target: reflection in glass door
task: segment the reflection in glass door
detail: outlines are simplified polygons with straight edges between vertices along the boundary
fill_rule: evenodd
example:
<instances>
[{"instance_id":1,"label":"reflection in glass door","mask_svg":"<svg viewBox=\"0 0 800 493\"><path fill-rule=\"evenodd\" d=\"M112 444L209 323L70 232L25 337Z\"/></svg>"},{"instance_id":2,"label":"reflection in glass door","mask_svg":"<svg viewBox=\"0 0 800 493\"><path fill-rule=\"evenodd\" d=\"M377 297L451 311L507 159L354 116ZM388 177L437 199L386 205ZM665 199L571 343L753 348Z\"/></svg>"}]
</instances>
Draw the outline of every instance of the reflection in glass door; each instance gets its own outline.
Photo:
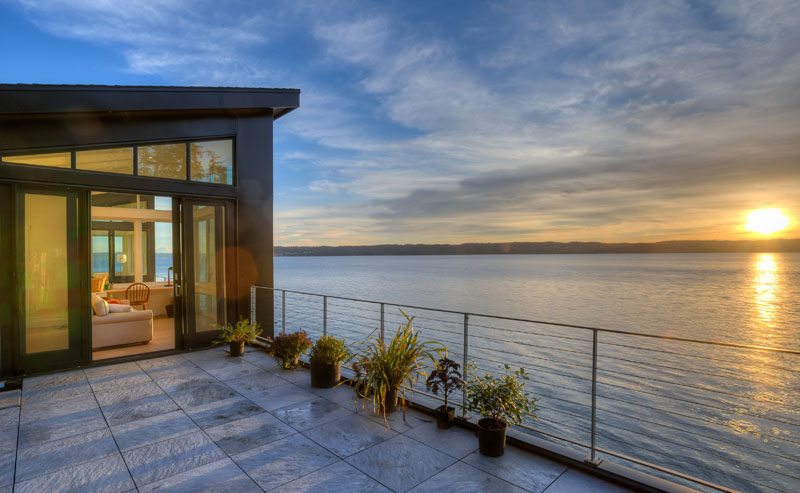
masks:
<instances>
[{"instance_id":1,"label":"reflection in glass door","mask_svg":"<svg viewBox=\"0 0 800 493\"><path fill-rule=\"evenodd\" d=\"M80 354L80 311L76 309L80 304L80 272L81 264L78 253L77 194L70 192L37 191L19 192L17 201L18 217L18 259L21 301L20 332L25 371L43 370L70 362L77 362Z\"/></svg>"},{"instance_id":2,"label":"reflection in glass door","mask_svg":"<svg viewBox=\"0 0 800 493\"><path fill-rule=\"evenodd\" d=\"M186 200L184 214L186 247L184 248L185 264L184 277L186 292L186 309L189 344L194 345L206 343L216 338L218 331L216 326L226 324L226 303L225 280L226 273L225 252L225 206L211 203L203 203Z\"/></svg>"}]
</instances>

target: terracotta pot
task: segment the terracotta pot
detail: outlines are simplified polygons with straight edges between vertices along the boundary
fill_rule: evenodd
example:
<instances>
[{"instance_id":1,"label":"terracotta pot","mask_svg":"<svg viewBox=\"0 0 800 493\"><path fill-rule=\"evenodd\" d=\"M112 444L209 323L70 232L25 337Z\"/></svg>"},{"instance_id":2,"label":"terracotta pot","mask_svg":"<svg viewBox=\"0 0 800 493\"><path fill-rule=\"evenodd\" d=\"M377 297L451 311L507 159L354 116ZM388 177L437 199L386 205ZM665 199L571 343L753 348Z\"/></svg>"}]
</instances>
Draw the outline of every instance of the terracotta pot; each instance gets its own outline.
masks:
<instances>
[{"instance_id":1,"label":"terracotta pot","mask_svg":"<svg viewBox=\"0 0 800 493\"><path fill-rule=\"evenodd\" d=\"M437 427L441 429L447 429L451 428L454 422L455 418L455 408L448 406L446 412L443 405L436 409L436 417Z\"/></svg>"},{"instance_id":2,"label":"terracotta pot","mask_svg":"<svg viewBox=\"0 0 800 493\"><path fill-rule=\"evenodd\" d=\"M230 357L239 357L243 355L245 342L243 341L240 342L233 341L229 342Z\"/></svg>"},{"instance_id":3,"label":"terracotta pot","mask_svg":"<svg viewBox=\"0 0 800 493\"><path fill-rule=\"evenodd\" d=\"M311 386L318 388L332 388L338 383L341 377L341 363L331 364L315 363L312 359L311 364Z\"/></svg>"},{"instance_id":4,"label":"terracotta pot","mask_svg":"<svg viewBox=\"0 0 800 493\"><path fill-rule=\"evenodd\" d=\"M478 428L479 450L482 455L493 457L498 457L503 455L506 443L506 437L507 425L504 421L500 421L490 418L484 418L478 421Z\"/></svg>"}]
</instances>

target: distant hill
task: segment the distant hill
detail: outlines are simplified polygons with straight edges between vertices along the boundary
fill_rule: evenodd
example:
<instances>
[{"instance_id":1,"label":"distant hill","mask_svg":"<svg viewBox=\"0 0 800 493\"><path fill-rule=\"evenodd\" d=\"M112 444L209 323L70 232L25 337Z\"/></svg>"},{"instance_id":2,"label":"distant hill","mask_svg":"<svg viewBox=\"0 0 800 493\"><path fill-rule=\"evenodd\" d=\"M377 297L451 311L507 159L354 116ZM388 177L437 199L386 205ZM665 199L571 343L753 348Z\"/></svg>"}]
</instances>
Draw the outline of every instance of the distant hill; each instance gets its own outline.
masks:
<instances>
[{"instance_id":1,"label":"distant hill","mask_svg":"<svg viewBox=\"0 0 800 493\"><path fill-rule=\"evenodd\" d=\"M275 246L274 251L275 256L356 256L379 255L464 255L487 254L564 254L611 253L712 253L735 252L800 252L800 238L794 239L740 240L727 241L715 240L669 241L649 243L555 242L468 243L456 245L444 244L396 244L353 246Z\"/></svg>"}]
</instances>

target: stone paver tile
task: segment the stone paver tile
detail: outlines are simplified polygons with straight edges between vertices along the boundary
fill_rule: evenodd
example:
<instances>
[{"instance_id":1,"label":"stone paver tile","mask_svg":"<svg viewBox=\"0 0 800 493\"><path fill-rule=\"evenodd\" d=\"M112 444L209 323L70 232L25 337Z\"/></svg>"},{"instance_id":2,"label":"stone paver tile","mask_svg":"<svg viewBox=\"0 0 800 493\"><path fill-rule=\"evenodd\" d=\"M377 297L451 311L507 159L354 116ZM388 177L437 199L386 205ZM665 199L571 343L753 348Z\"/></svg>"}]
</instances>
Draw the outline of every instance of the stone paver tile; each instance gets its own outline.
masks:
<instances>
[{"instance_id":1,"label":"stone paver tile","mask_svg":"<svg viewBox=\"0 0 800 493\"><path fill-rule=\"evenodd\" d=\"M151 382L151 377L141 370L138 374L129 374L122 376L105 378L90 383L92 390L96 393L100 393L115 388L146 384Z\"/></svg>"},{"instance_id":2,"label":"stone paver tile","mask_svg":"<svg viewBox=\"0 0 800 493\"><path fill-rule=\"evenodd\" d=\"M340 492L355 492L390 493L390 490L345 462L340 461L279 487L274 491L280 493L317 493Z\"/></svg>"},{"instance_id":3,"label":"stone paver tile","mask_svg":"<svg viewBox=\"0 0 800 493\"><path fill-rule=\"evenodd\" d=\"M261 370L261 372L238 378L225 381L226 385L243 395L248 396L251 394L257 393L279 385L284 385L288 382L274 374Z\"/></svg>"},{"instance_id":4,"label":"stone paver tile","mask_svg":"<svg viewBox=\"0 0 800 493\"><path fill-rule=\"evenodd\" d=\"M118 403L102 408L102 411L109 425L114 426L174 411L179 409L176 403L165 394L161 394L150 396L138 400Z\"/></svg>"},{"instance_id":5,"label":"stone paver tile","mask_svg":"<svg viewBox=\"0 0 800 493\"><path fill-rule=\"evenodd\" d=\"M460 459L475 451L478 447L478 442L476 434L460 427L454 426L449 429L439 429L435 423L427 423L404 432L405 435L415 439L429 446L454 457Z\"/></svg>"},{"instance_id":6,"label":"stone paver tile","mask_svg":"<svg viewBox=\"0 0 800 493\"><path fill-rule=\"evenodd\" d=\"M572 469L569 469L546 489L546 493L569 493L579 491L590 491L594 493L626 493L632 491L624 487L606 481L602 479L583 472Z\"/></svg>"},{"instance_id":7,"label":"stone paver tile","mask_svg":"<svg viewBox=\"0 0 800 493\"><path fill-rule=\"evenodd\" d=\"M118 452L112 455L80 464L68 467L24 481L15 483L15 491L20 493L61 492L124 492L132 490L135 486Z\"/></svg>"},{"instance_id":8,"label":"stone paver tile","mask_svg":"<svg viewBox=\"0 0 800 493\"><path fill-rule=\"evenodd\" d=\"M4 486L13 484L14 478L15 452L6 452L4 453L0 453L0 485Z\"/></svg>"},{"instance_id":9,"label":"stone paver tile","mask_svg":"<svg viewBox=\"0 0 800 493\"><path fill-rule=\"evenodd\" d=\"M352 412L328 400L321 398L317 398L312 400L290 405L282 408L277 409L272 412L277 418L299 431L301 431L354 414Z\"/></svg>"},{"instance_id":10,"label":"stone paver tile","mask_svg":"<svg viewBox=\"0 0 800 493\"><path fill-rule=\"evenodd\" d=\"M101 407L105 407L124 402L130 402L164 393L152 380L147 382L124 387L116 387L94 392L95 396Z\"/></svg>"},{"instance_id":11,"label":"stone paver tile","mask_svg":"<svg viewBox=\"0 0 800 493\"><path fill-rule=\"evenodd\" d=\"M32 404L23 405L21 409L21 418L20 422L24 424L79 412L94 408L100 407L94 397L88 398L79 395L78 397L50 402L45 401Z\"/></svg>"},{"instance_id":12,"label":"stone paver tile","mask_svg":"<svg viewBox=\"0 0 800 493\"><path fill-rule=\"evenodd\" d=\"M184 409L189 409L218 401L240 396L234 391L220 382L216 382L206 385L187 389L172 393L171 396L180 407Z\"/></svg>"},{"instance_id":13,"label":"stone paver tile","mask_svg":"<svg viewBox=\"0 0 800 493\"><path fill-rule=\"evenodd\" d=\"M339 457L344 458L380 443L397 435L394 431L388 430L373 421L357 415L350 416L304 431L303 434L315 442L334 453Z\"/></svg>"},{"instance_id":14,"label":"stone paver tile","mask_svg":"<svg viewBox=\"0 0 800 493\"><path fill-rule=\"evenodd\" d=\"M17 437L20 411L18 407L9 407L11 408L0 409L0 454L15 451L17 447Z\"/></svg>"},{"instance_id":15,"label":"stone paver tile","mask_svg":"<svg viewBox=\"0 0 800 493\"><path fill-rule=\"evenodd\" d=\"M173 393L198 387L201 387L219 383L215 378L200 368L194 367L187 367L179 370L159 372L152 373L151 376L156 383L167 393Z\"/></svg>"},{"instance_id":16,"label":"stone paver tile","mask_svg":"<svg viewBox=\"0 0 800 493\"><path fill-rule=\"evenodd\" d=\"M296 433L294 429L280 421L269 413L264 412L260 414L233 421L217 426L205 429L206 434L222 449L231 456L256 447L262 446Z\"/></svg>"},{"instance_id":17,"label":"stone paver tile","mask_svg":"<svg viewBox=\"0 0 800 493\"><path fill-rule=\"evenodd\" d=\"M19 407L21 399L21 389L14 389L0 392L0 409L12 407Z\"/></svg>"},{"instance_id":18,"label":"stone paver tile","mask_svg":"<svg viewBox=\"0 0 800 493\"><path fill-rule=\"evenodd\" d=\"M217 348L206 349L184 353L181 356L188 360L193 362L201 360L218 359L228 359L230 358L225 351L224 347L215 347Z\"/></svg>"},{"instance_id":19,"label":"stone paver tile","mask_svg":"<svg viewBox=\"0 0 800 493\"><path fill-rule=\"evenodd\" d=\"M269 490L312 472L338 460L335 455L299 434L295 434L286 438L241 453L233 456L233 460L253 479L265 490Z\"/></svg>"},{"instance_id":20,"label":"stone paver tile","mask_svg":"<svg viewBox=\"0 0 800 493\"><path fill-rule=\"evenodd\" d=\"M435 423L435 418L432 416L406 407L405 413L398 407L396 411L385 416L380 413L376 413L371 410L371 401L367 401L367 409L361 407L362 401L358 400L358 413L368 418L385 426L388 425L391 429L400 433L404 433L416 427L431 423Z\"/></svg>"},{"instance_id":21,"label":"stone paver tile","mask_svg":"<svg viewBox=\"0 0 800 493\"><path fill-rule=\"evenodd\" d=\"M79 397L86 399L93 399L92 390L88 383L86 381L57 386L53 386L39 389L26 389L24 383L21 398L22 405L33 405L41 403L50 403L60 400L72 399Z\"/></svg>"},{"instance_id":22,"label":"stone paver tile","mask_svg":"<svg viewBox=\"0 0 800 493\"><path fill-rule=\"evenodd\" d=\"M525 493L526 490L522 489L492 475L461 462L456 463L417 486L409 491L423 493L441 491L454 491L460 493L481 493L485 492L502 493ZM576 491L591 491L589 490L572 490Z\"/></svg>"},{"instance_id":23,"label":"stone paver tile","mask_svg":"<svg viewBox=\"0 0 800 493\"><path fill-rule=\"evenodd\" d=\"M240 358L236 358L234 363L229 363L222 367L207 370L209 374L220 380L225 381L243 377L254 376L260 373L264 373L264 371L256 366L251 364Z\"/></svg>"},{"instance_id":24,"label":"stone paver tile","mask_svg":"<svg viewBox=\"0 0 800 493\"><path fill-rule=\"evenodd\" d=\"M249 353L244 353L243 358L250 363L255 365L264 370L271 372L281 371L280 367L273 357L267 356L265 352L261 351L256 351Z\"/></svg>"},{"instance_id":25,"label":"stone paver tile","mask_svg":"<svg viewBox=\"0 0 800 493\"><path fill-rule=\"evenodd\" d=\"M557 478L560 474L566 470L566 466L546 458L512 447L507 447L503 456L495 458L483 456L477 451L461 460L472 466L499 477L517 486L530 491L541 492Z\"/></svg>"},{"instance_id":26,"label":"stone paver tile","mask_svg":"<svg viewBox=\"0 0 800 493\"><path fill-rule=\"evenodd\" d=\"M123 456L138 488L148 484L225 458L225 454L202 432L195 432L132 449L123 451Z\"/></svg>"},{"instance_id":27,"label":"stone paver tile","mask_svg":"<svg viewBox=\"0 0 800 493\"><path fill-rule=\"evenodd\" d=\"M236 394L232 398L216 401L200 406L193 407L186 410L187 414L202 428L212 427L250 416L262 413L263 409L251 401Z\"/></svg>"},{"instance_id":28,"label":"stone paver tile","mask_svg":"<svg viewBox=\"0 0 800 493\"><path fill-rule=\"evenodd\" d=\"M137 361L137 365L143 370L148 373L156 371L187 366L195 366L190 362L188 361L180 355L171 355L167 356Z\"/></svg>"},{"instance_id":29,"label":"stone paver tile","mask_svg":"<svg viewBox=\"0 0 800 493\"><path fill-rule=\"evenodd\" d=\"M85 373L90 383L98 383L105 380L109 380L122 377L138 375L143 374L143 371L136 362L129 362L125 363L121 363L95 367L86 369Z\"/></svg>"},{"instance_id":30,"label":"stone paver tile","mask_svg":"<svg viewBox=\"0 0 800 493\"><path fill-rule=\"evenodd\" d=\"M310 371L302 366L291 370L285 370L281 369L275 372L274 373L281 378L304 388L311 388L310 383Z\"/></svg>"},{"instance_id":31,"label":"stone paver tile","mask_svg":"<svg viewBox=\"0 0 800 493\"><path fill-rule=\"evenodd\" d=\"M199 431L199 429L195 424L182 410L175 411L150 417L116 426L112 426L111 430L116 440L118 446L122 451L189 433Z\"/></svg>"},{"instance_id":32,"label":"stone paver tile","mask_svg":"<svg viewBox=\"0 0 800 493\"><path fill-rule=\"evenodd\" d=\"M407 491L455 463L456 459L403 435L399 435L345 459L350 464L395 491Z\"/></svg>"},{"instance_id":33,"label":"stone paver tile","mask_svg":"<svg viewBox=\"0 0 800 493\"><path fill-rule=\"evenodd\" d=\"M24 378L23 383L23 388L27 390L38 390L47 388L89 383L83 370L72 370L74 371L61 372L48 375Z\"/></svg>"},{"instance_id":34,"label":"stone paver tile","mask_svg":"<svg viewBox=\"0 0 800 493\"><path fill-rule=\"evenodd\" d=\"M178 474L144 486L139 489L140 492L146 492L167 491L175 493L216 492L254 493L262 491L234 462L226 458L179 474Z\"/></svg>"},{"instance_id":35,"label":"stone paver tile","mask_svg":"<svg viewBox=\"0 0 800 493\"><path fill-rule=\"evenodd\" d=\"M318 389L309 386L308 390L316 395L327 399L355 412L366 414L366 408L363 407L361 399L357 399L352 387L346 384L342 384L337 387L330 389Z\"/></svg>"},{"instance_id":36,"label":"stone paver tile","mask_svg":"<svg viewBox=\"0 0 800 493\"><path fill-rule=\"evenodd\" d=\"M25 448L45 442L66 438L71 436L85 433L100 429L106 428L106 422L100 409L95 407L55 417L22 424L19 430L19 448Z\"/></svg>"},{"instance_id":37,"label":"stone paver tile","mask_svg":"<svg viewBox=\"0 0 800 493\"><path fill-rule=\"evenodd\" d=\"M30 478L54 472L59 469L99 459L117 452L117 448L109 430L106 428L53 441L43 443L27 448L19 449L17 453L16 474L16 481L23 481Z\"/></svg>"},{"instance_id":38,"label":"stone paver tile","mask_svg":"<svg viewBox=\"0 0 800 493\"><path fill-rule=\"evenodd\" d=\"M287 384L276 386L269 389L248 395L251 400L266 410L270 411L293 404L311 400L318 397L314 394L303 390L292 384L288 383Z\"/></svg>"}]
</instances>

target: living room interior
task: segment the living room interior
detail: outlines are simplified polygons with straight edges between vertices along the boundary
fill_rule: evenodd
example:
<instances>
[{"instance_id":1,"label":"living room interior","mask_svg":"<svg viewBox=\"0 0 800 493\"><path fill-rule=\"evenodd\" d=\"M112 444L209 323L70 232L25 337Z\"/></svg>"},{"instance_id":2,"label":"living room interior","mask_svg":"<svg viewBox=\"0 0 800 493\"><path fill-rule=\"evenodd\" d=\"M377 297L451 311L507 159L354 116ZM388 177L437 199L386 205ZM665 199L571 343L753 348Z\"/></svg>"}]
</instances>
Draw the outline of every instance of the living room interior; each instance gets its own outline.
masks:
<instances>
[{"instance_id":1,"label":"living room interior","mask_svg":"<svg viewBox=\"0 0 800 493\"><path fill-rule=\"evenodd\" d=\"M169 197L96 191L91 193L92 341L92 360L99 360L176 348L175 333L173 226L173 200Z\"/></svg>"}]
</instances>

